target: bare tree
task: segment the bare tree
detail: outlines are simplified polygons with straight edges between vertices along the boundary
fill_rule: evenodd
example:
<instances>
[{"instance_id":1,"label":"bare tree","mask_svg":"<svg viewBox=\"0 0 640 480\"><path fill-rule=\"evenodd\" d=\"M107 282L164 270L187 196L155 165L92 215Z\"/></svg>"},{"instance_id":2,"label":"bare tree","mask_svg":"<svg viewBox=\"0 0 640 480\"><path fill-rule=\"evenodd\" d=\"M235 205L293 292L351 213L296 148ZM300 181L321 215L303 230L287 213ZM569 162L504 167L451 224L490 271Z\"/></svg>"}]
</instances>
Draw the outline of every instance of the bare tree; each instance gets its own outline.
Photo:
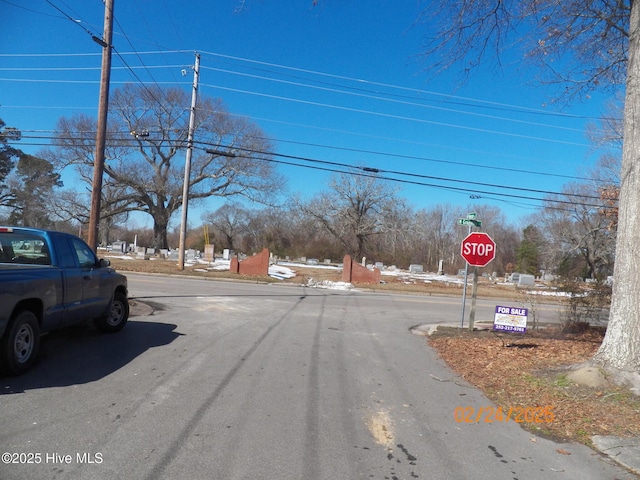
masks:
<instances>
[{"instance_id":1,"label":"bare tree","mask_svg":"<svg viewBox=\"0 0 640 480\"><path fill-rule=\"evenodd\" d=\"M117 190L119 207L113 214L134 210L148 213L154 220L154 247L167 248L167 230L171 217L182 204L182 189L184 174L184 154L187 144L190 97L185 91L178 89L166 89L128 85L113 92L110 102L109 131L106 151L105 176ZM245 119L230 116L221 101L202 98L196 113L195 148L192 158L189 199L195 202L213 196L241 195L256 201L266 202L282 188L283 182L270 161L271 146L257 126ZM76 116L69 119L63 118L58 121L56 154L61 167L70 164L76 165L82 179L88 178L93 162L92 134L95 130L94 120L83 116Z\"/></svg>"},{"instance_id":2,"label":"bare tree","mask_svg":"<svg viewBox=\"0 0 640 480\"><path fill-rule=\"evenodd\" d=\"M624 139L620 191L614 286L610 318L605 338L594 360L621 371L640 372L640 276L638 270L637 240L640 236L640 218L637 214L640 204L640 37L640 3L629 0L577 0L557 1L535 0L510 1L463 0L456 2L433 0L425 10L425 16L439 31L426 45L425 54L430 63L444 69L458 63L466 74L487 58L497 58L508 48L517 48L522 56L544 67L542 81L553 82L563 89L565 99L575 98L595 89L615 90L625 84Z\"/></svg>"},{"instance_id":3,"label":"bare tree","mask_svg":"<svg viewBox=\"0 0 640 480\"><path fill-rule=\"evenodd\" d=\"M428 24L430 32L435 27L437 33L426 40L423 56L433 70L440 71L460 65L462 74L467 77L474 69L487 60L500 61L502 53L509 51L539 67L540 81L558 86L558 90L569 97L584 95L592 90L606 88L615 90L625 81L628 52L629 22L631 8L629 0L609 0L599 1L569 0L560 2L545 0L463 0L455 2L444 0L431 0L419 20Z\"/></svg>"},{"instance_id":4,"label":"bare tree","mask_svg":"<svg viewBox=\"0 0 640 480\"><path fill-rule=\"evenodd\" d=\"M413 243L414 251L411 263L420 263L435 271L441 259L445 262L445 268L454 272L457 260L453 245L456 233L455 223L459 215L458 209L448 204L439 204L426 209L416 212L416 230Z\"/></svg>"},{"instance_id":5,"label":"bare tree","mask_svg":"<svg viewBox=\"0 0 640 480\"><path fill-rule=\"evenodd\" d=\"M549 198L546 202L546 208L538 217L539 230L545 235L549 248L543 257L555 259L556 266L565 263L572 258L579 258L578 270L570 273L594 279L606 277L612 273L615 243L615 238L610 229L608 220L601 213L601 209L594 198L597 194L593 187L587 184L570 184L565 187L565 192L571 195L570 197L560 197ZM574 204L560 203L559 200L565 200L571 198Z\"/></svg>"},{"instance_id":6,"label":"bare tree","mask_svg":"<svg viewBox=\"0 0 640 480\"><path fill-rule=\"evenodd\" d=\"M355 174L341 174L331 178L329 184L330 190L320 194L308 202L301 205L303 211L317 220L336 239L341 243L345 251L354 258L358 259L369 252L372 237L381 234L387 229L389 217L385 214L394 210L393 205L397 203L396 190L374 177Z\"/></svg>"},{"instance_id":7,"label":"bare tree","mask_svg":"<svg viewBox=\"0 0 640 480\"><path fill-rule=\"evenodd\" d=\"M203 215L203 220L213 226L217 234L222 237L226 247L233 250L237 247L238 241L243 234L247 232L251 216L249 211L238 203L227 203L213 212L208 213Z\"/></svg>"}]
</instances>

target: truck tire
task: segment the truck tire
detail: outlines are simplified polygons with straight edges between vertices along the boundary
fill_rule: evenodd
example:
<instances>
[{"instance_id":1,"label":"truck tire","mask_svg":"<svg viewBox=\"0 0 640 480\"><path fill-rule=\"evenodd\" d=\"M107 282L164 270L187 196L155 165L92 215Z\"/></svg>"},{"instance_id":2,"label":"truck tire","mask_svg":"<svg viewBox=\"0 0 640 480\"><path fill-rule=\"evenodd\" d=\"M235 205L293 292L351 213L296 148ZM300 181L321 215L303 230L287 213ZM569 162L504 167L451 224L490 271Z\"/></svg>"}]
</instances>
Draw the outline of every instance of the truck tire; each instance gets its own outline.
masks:
<instances>
[{"instance_id":1,"label":"truck tire","mask_svg":"<svg viewBox=\"0 0 640 480\"><path fill-rule=\"evenodd\" d=\"M40 331L38 321L36 315L32 312L28 310L23 310L14 315L10 323L1 342L0 349L0 366L7 372L14 375L19 375L27 371L32 365L36 359L38 354L40 342Z\"/></svg>"},{"instance_id":2,"label":"truck tire","mask_svg":"<svg viewBox=\"0 0 640 480\"><path fill-rule=\"evenodd\" d=\"M110 306L109 312L105 316L94 319L94 325L100 332L107 333L114 333L120 331L126 325L129 315L129 306L127 296L120 292L116 292Z\"/></svg>"}]
</instances>

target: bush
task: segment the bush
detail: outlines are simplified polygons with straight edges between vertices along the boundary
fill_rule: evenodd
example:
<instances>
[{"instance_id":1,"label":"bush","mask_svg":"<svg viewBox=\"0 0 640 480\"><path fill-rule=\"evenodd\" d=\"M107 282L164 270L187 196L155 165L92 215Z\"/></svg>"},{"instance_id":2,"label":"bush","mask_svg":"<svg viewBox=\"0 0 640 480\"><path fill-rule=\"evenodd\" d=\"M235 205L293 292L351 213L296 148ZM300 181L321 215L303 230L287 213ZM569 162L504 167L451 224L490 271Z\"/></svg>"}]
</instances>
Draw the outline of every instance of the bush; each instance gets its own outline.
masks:
<instances>
[{"instance_id":1,"label":"bush","mask_svg":"<svg viewBox=\"0 0 640 480\"><path fill-rule=\"evenodd\" d=\"M563 326L563 332L568 333L579 333L584 331L592 325L598 325L602 323L603 315L609 307L611 302L611 286L603 282L599 281L595 283L589 284L579 280L569 280L565 279L558 286L558 290L566 293L568 299L564 306L562 322Z\"/></svg>"}]
</instances>

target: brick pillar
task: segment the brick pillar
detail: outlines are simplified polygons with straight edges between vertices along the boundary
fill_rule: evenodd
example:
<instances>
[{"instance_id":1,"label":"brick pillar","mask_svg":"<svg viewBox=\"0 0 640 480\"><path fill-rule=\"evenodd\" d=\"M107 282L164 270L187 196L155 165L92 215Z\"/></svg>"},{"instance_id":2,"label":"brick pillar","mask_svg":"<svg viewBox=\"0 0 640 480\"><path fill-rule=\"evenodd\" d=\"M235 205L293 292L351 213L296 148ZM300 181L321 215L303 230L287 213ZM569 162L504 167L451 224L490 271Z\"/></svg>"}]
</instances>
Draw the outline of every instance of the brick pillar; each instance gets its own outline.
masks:
<instances>
[{"instance_id":1,"label":"brick pillar","mask_svg":"<svg viewBox=\"0 0 640 480\"><path fill-rule=\"evenodd\" d=\"M230 266L230 271L233 273L238 273L244 275L268 276L270 253L268 249L264 248L260 253L255 255L240 262L238 262L236 257L232 258Z\"/></svg>"},{"instance_id":2,"label":"brick pillar","mask_svg":"<svg viewBox=\"0 0 640 480\"><path fill-rule=\"evenodd\" d=\"M351 283L352 269L352 260L350 256L351 255L345 255L344 259L343 260L343 268L342 281L347 283Z\"/></svg>"}]
</instances>

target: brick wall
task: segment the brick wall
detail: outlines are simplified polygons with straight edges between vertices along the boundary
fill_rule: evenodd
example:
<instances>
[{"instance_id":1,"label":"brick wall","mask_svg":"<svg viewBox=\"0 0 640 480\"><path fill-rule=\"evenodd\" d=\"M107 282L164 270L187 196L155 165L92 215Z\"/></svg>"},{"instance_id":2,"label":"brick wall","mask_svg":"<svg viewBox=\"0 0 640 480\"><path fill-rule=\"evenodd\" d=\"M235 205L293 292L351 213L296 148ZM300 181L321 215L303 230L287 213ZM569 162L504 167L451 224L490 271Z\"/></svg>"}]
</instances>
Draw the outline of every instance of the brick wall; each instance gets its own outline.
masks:
<instances>
[{"instance_id":1,"label":"brick wall","mask_svg":"<svg viewBox=\"0 0 640 480\"><path fill-rule=\"evenodd\" d=\"M357 283L376 284L380 283L381 273L379 269L375 268L371 270L353 261L350 255L345 255L343 262L343 270L342 281L350 283Z\"/></svg>"},{"instance_id":2,"label":"brick wall","mask_svg":"<svg viewBox=\"0 0 640 480\"><path fill-rule=\"evenodd\" d=\"M242 261L238 261L236 257L232 257L230 265L230 272L245 275L268 276L270 253L268 249L264 248L261 252L253 256Z\"/></svg>"}]
</instances>

